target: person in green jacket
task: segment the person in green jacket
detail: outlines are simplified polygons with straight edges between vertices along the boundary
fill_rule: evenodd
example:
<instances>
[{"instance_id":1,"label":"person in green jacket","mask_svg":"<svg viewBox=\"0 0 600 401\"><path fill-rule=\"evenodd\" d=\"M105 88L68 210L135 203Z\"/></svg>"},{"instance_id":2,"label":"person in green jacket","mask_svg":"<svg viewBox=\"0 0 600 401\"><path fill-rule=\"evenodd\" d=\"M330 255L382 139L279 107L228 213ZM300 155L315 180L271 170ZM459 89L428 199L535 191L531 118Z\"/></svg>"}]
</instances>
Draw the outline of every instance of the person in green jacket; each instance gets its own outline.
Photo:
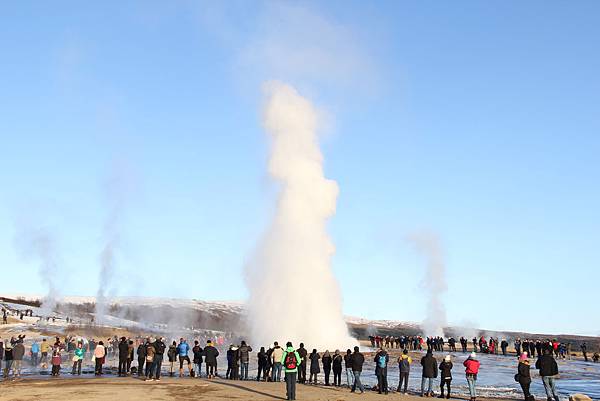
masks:
<instances>
[{"instance_id":1,"label":"person in green jacket","mask_svg":"<svg viewBox=\"0 0 600 401\"><path fill-rule=\"evenodd\" d=\"M295 400L296 394L296 380L298 371L298 367L301 363L301 359L298 352L294 349L291 342L287 342L286 349L283 354L281 361L281 363L284 369L286 386L287 400Z\"/></svg>"},{"instance_id":2,"label":"person in green jacket","mask_svg":"<svg viewBox=\"0 0 600 401\"><path fill-rule=\"evenodd\" d=\"M77 343L77 347L74 352L73 363L72 371L72 375L81 375L82 363L84 356L84 351L82 342Z\"/></svg>"}]
</instances>

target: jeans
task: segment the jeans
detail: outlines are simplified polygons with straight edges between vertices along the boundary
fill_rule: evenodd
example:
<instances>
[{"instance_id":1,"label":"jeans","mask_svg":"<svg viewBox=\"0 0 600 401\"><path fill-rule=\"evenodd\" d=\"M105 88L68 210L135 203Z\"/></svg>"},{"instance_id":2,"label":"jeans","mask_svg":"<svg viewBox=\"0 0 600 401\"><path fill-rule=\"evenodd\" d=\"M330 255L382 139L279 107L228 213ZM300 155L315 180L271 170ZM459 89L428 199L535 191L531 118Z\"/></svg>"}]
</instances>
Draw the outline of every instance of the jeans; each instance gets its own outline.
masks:
<instances>
[{"instance_id":1,"label":"jeans","mask_svg":"<svg viewBox=\"0 0 600 401\"><path fill-rule=\"evenodd\" d=\"M275 363L273 366L272 377L272 381L280 382L281 378L282 364L279 362L275 362Z\"/></svg>"},{"instance_id":2,"label":"jeans","mask_svg":"<svg viewBox=\"0 0 600 401\"><path fill-rule=\"evenodd\" d=\"M409 372L400 372L400 378L398 387L398 391L401 391L401 387L404 394L405 392L406 394L407 390L409 376Z\"/></svg>"},{"instance_id":3,"label":"jeans","mask_svg":"<svg viewBox=\"0 0 600 401\"><path fill-rule=\"evenodd\" d=\"M201 376L202 362L198 362L200 363L194 363L194 368L196 377L200 378Z\"/></svg>"},{"instance_id":4,"label":"jeans","mask_svg":"<svg viewBox=\"0 0 600 401\"><path fill-rule=\"evenodd\" d=\"M421 395L426 394L432 393L433 389L433 383L434 379L432 378L422 377L421 388ZM425 390L426 382L427 384L428 382L428 388L426 392Z\"/></svg>"},{"instance_id":5,"label":"jeans","mask_svg":"<svg viewBox=\"0 0 600 401\"><path fill-rule=\"evenodd\" d=\"M354 381L352 388L353 393L355 391L357 387L360 389L361 393L364 392L364 387L361 382L360 379L361 372L357 371L353 371Z\"/></svg>"},{"instance_id":6,"label":"jeans","mask_svg":"<svg viewBox=\"0 0 600 401\"><path fill-rule=\"evenodd\" d=\"M154 357L150 370L149 378L151 378L154 376L157 380L160 379L161 369L162 365L163 355L159 354L155 354Z\"/></svg>"},{"instance_id":7,"label":"jeans","mask_svg":"<svg viewBox=\"0 0 600 401\"><path fill-rule=\"evenodd\" d=\"M475 376L471 375L468 375L467 378L467 382L469 389L470 397L476 397L477 395L475 386L476 380Z\"/></svg>"},{"instance_id":8,"label":"jeans","mask_svg":"<svg viewBox=\"0 0 600 401\"><path fill-rule=\"evenodd\" d=\"M138 358L138 369L137 374L138 376L142 376L144 371L145 358Z\"/></svg>"},{"instance_id":9,"label":"jeans","mask_svg":"<svg viewBox=\"0 0 600 401\"><path fill-rule=\"evenodd\" d=\"M38 353L36 352L31 354L31 364L32 366L36 366L38 363Z\"/></svg>"},{"instance_id":10,"label":"jeans","mask_svg":"<svg viewBox=\"0 0 600 401\"><path fill-rule=\"evenodd\" d=\"M548 399L553 398L558 401L558 396L556 392L555 381L555 380L554 376L543 376L542 379L547 396Z\"/></svg>"},{"instance_id":11,"label":"jeans","mask_svg":"<svg viewBox=\"0 0 600 401\"><path fill-rule=\"evenodd\" d=\"M387 372L387 368L379 368L377 369L378 389L380 394L383 393L388 393Z\"/></svg>"},{"instance_id":12,"label":"jeans","mask_svg":"<svg viewBox=\"0 0 600 401\"><path fill-rule=\"evenodd\" d=\"M349 388L351 388L353 386L354 380L354 375L351 369L346 369L347 383Z\"/></svg>"},{"instance_id":13,"label":"jeans","mask_svg":"<svg viewBox=\"0 0 600 401\"><path fill-rule=\"evenodd\" d=\"M240 379L243 380L247 380L248 378L248 372L249 362L242 362L241 365L241 370Z\"/></svg>"},{"instance_id":14,"label":"jeans","mask_svg":"<svg viewBox=\"0 0 600 401\"><path fill-rule=\"evenodd\" d=\"M296 384L297 372L285 372L286 389L287 399L288 400L295 400L296 394Z\"/></svg>"}]
</instances>

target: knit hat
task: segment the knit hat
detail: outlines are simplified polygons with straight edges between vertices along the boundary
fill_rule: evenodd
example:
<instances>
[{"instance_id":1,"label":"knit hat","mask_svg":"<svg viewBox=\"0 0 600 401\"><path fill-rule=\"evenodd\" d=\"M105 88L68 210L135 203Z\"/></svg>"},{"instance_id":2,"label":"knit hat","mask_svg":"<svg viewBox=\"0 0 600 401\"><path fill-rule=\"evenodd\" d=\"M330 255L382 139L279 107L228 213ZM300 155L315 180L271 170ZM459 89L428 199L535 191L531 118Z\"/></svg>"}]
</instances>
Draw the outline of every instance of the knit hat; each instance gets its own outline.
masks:
<instances>
[{"instance_id":1,"label":"knit hat","mask_svg":"<svg viewBox=\"0 0 600 401\"><path fill-rule=\"evenodd\" d=\"M470 358L475 359L476 359L476 355L477 356L475 352L473 352L470 354Z\"/></svg>"},{"instance_id":2,"label":"knit hat","mask_svg":"<svg viewBox=\"0 0 600 401\"><path fill-rule=\"evenodd\" d=\"M445 360L446 362L450 362L451 360L451 356L449 355L448 354L445 358Z\"/></svg>"}]
</instances>

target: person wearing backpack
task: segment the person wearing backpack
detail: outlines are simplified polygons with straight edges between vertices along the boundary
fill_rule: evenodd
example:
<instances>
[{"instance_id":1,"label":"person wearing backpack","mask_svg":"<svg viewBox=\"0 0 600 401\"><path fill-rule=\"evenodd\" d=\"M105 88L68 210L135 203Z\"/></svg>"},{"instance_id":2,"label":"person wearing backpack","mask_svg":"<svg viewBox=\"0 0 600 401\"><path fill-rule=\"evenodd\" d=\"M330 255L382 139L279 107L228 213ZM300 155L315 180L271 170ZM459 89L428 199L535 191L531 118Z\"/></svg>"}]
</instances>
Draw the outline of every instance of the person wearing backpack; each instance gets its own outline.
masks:
<instances>
[{"instance_id":1,"label":"person wearing backpack","mask_svg":"<svg viewBox=\"0 0 600 401\"><path fill-rule=\"evenodd\" d=\"M437 375L438 366L436 360L433 356L432 350L429 348L426 354L421 360L422 370L421 397L425 396L429 397L433 396L433 382ZM424 390L427 384L427 391Z\"/></svg>"},{"instance_id":2,"label":"person wearing backpack","mask_svg":"<svg viewBox=\"0 0 600 401\"><path fill-rule=\"evenodd\" d=\"M408 350L404 349L401 356L398 358L399 372L399 383L397 391L400 392L402 388L402 393L406 394L407 390L408 382L410 371L410 367L412 363L412 358L408 354Z\"/></svg>"},{"instance_id":3,"label":"person wearing backpack","mask_svg":"<svg viewBox=\"0 0 600 401\"><path fill-rule=\"evenodd\" d=\"M376 366L376 374L378 381L378 393L380 394L385 393L387 396L388 392L387 371L387 367L389 360L389 356L387 352L382 348L381 348L376 355L374 359Z\"/></svg>"},{"instance_id":4,"label":"person wearing backpack","mask_svg":"<svg viewBox=\"0 0 600 401\"><path fill-rule=\"evenodd\" d=\"M293 347L291 342L287 342L286 349L283 353L281 360L281 364L283 365L286 385L287 400L296 400L296 381L297 377L298 367L301 362L301 359L298 353Z\"/></svg>"},{"instance_id":5,"label":"person wearing backpack","mask_svg":"<svg viewBox=\"0 0 600 401\"><path fill-rule=\"evenodd\" d=\"M359 352L359 347L355 345L354 349L354 353L352 355L352 368L354 379L354 381L351 392L355 392L357 386L361 392L361 394L364 393L364 387L361 382L360 378L362 371L365 358L363 354Z\"/></svg>"}]
</instances>

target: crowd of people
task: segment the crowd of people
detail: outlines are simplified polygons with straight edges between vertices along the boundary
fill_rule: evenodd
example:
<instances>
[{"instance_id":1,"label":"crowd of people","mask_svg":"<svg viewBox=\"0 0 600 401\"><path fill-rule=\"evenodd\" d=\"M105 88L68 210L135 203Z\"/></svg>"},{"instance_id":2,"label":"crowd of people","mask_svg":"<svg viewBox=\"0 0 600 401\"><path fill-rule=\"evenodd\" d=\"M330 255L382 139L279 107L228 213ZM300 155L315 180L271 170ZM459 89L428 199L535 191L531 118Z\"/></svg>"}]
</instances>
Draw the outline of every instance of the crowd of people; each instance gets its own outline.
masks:
<instances>
[{"instance_id":1,"label":"crowd of people","mask_svg":"<svg viewBox=\"0 0 600 401\"><path fill-rule=\"evenodd\" d=\"M52 342L45 338L38 342L35 338L29 347L30 364L48 371L53 376L59 376L65 362L70 366L72 375L82 375L82 362L89 356L94 366L94 375L103 376L103 368L108 358L118 359L117 376L136 376L147 381L160 381L163 364L167 364L169 376L205 377L211 379L218 376L217 361L223 346L222 338L216 345L211 339L202 344L196 339L191 345L183 338L168 344L164 337L108 338L105 342L68 336L63 339L56 337ZM361 377L365 358L358 346L343 353L339 350L319 352L314 348L310 353L302 342L296 349L289 341L284 348L276 342L267 347L261 347L253 357L253 348L243 340L237 344L231 344L226 351L227 368L224 378L232 380L252 380L278 382L285 379L288 399L295 399L296 383L316 385L318 375L324 372L324 386L346 386L353 392L365 392ZM407 393L409 378L413 361L410 352L427 351L421 359L421 379L420 396L433 397L434 381L439 380L439 398L450 398L452 389L454 362L450 354L445 355L439 364L433 353L443 353L447 344L450 352L456 351L454 338L446 340L440 337L423 338L419 336L384 337L374 336L369 339L376 350L373 360L377 384L374 388L381 394L388 394L391 388L388 382L388 365L395 362L398 367L398 392ZM530 372L532 359L538 356L534 366L539 372L549 401L558 401L555 378L559 374L555 357L571 358L570 344L563 345L554 340L527 340L515 339L514 346L518 360L515 379L521 387L526 401L532 400L530 389L532 378ZM498 353L498 344L502 354L507 355L507 340L476 338L472 340L473 350L462 363L471 401L477 398L476 384L481 364L477 358L478 352ZM26 349L24 340L26 336L22 335L0 342L0 367L4 360L3 374L4 378L21 376ZM249 366L254 357L257 363L257 377L249 377ZM399 347L400 355L395 361L391 361L389 351ZM459 340L462 351L467 353L467 340L463 336ZM580 348L585 352L588 347L583 343Z\"/></svg>"}]
</instances>

